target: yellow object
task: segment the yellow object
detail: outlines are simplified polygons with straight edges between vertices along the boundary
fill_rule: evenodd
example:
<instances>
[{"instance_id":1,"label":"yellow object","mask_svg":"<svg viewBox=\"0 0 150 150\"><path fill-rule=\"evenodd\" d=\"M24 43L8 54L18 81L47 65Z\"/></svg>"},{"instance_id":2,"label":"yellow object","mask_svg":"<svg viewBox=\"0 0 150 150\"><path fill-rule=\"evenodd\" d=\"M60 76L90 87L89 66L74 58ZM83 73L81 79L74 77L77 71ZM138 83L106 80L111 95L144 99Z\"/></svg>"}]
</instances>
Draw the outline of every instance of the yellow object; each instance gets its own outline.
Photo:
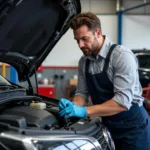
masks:
<instances>
[{"instance_id":1,"label":"yellow object","mask_svg":"<svg viewBox=\"0 0 150 150\"><path fill-rule=\"evenodd\" d=\"M39 103L32 102L30 105L31 108L40 109L40 110L45 109L46 109L46 103L38 102Z\"/></svg>"},{"instance_id":2,"label":"yellow object","mask_svg":"<svg viewBox=\"0 0 150 150\"><path fill-rule=\"evenodd\" d=\"M2 63L2 76L5 77L6 77L6 64L4 63Z\"/></svg>"}]
</instances>

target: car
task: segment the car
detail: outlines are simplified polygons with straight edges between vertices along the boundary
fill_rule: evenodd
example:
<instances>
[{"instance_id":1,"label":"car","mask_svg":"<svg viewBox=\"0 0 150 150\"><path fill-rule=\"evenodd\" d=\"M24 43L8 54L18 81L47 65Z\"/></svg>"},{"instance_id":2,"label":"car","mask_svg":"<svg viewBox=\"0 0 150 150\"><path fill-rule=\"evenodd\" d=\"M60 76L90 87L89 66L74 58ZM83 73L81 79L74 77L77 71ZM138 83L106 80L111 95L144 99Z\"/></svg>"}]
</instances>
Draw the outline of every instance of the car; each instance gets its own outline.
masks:
<instances>
[{"instance_id":1,"label":"car","mask_svg":"<svg viewBox=\"0 0 150 150\"><path fill-rule=\"evenodd\" d=\"M145 108L147 111L150 117L150 50L142 49L140 50L133 50L133 52L136 56L138 61L139 67L138 69L139 73L139 78L141 85L143 89L143 93L142 94L144 98L144 103L143 103Z\"/></svg>"},{"instance_id":2,"label":"car","mask_svg":"<svg viewBox=\"0 0 150 150\"><path fill-rule=\"evenodd\" d=\"M132 50L133 52L136 56L138 61L139 67L139 79L141 84L143 88L148 86L150 83L150 50L142 49L140 50Z\"/></svg>"},{"instance_id":3,"label":"car","mask_svg":"<svg viewBox=\"0 0 150 150\"><path fill-rule=\"evenodd\" d=\"M30 76L36 74L36 71L53 48L69 28L69 24L72 19L81 12L81 5L79 0L0 0L0 61L8 64L14 67L18 74L18 78L20 82L24 81L28 81L28 89L17 84L11 82L0 75L0 150L68 150L80 150L114 150L115 148L111 135L107 128L102 123L100 117L88 117L81 119L74 117L67 119L62 118L59 116L58 99L42 96L35 92L34 92Z\"/></svg>"}]
</instances>

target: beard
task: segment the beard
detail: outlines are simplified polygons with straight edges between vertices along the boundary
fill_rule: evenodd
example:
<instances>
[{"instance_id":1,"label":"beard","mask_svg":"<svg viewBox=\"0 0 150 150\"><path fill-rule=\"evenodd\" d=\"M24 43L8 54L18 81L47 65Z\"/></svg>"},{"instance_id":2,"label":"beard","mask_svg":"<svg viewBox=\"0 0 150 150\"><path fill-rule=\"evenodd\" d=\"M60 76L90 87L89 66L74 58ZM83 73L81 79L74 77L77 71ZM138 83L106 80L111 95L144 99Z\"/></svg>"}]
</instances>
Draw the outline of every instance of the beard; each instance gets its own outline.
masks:
<instances>
[{"instance_id":1,"label":"beard","mask_svg":"<svg viewBox=\"0 0 150 150\"><path fill-rule=\"evenodd\" d=\"M91 49L87 48L83 48L81 49L83 53L85 56L92 55L92 53Z\"/></svg>"},{"instance_id":2,"label":"beard","mask_svg":"<svg viewBox=\"0 0 150 150\"><path fill-rule=\"evenodd\" d=\"M97 39L95 37L94 43L92 45L92 55L97 56L100 50L99 45L99 43Z\"/></svg>"},{"instance_id":3,"label":"beard","mask_svg":"<svg viewBox=\"0 0 150 150\"><path fill-rule=\"evenodd\" d=\"M81 48L82 51L85 56L94 55L95 57L98 53L100 49L99 48L99 43L95 37L93 44L92 43L91 48L85 47Z\"/></svg>"}]
</instances>

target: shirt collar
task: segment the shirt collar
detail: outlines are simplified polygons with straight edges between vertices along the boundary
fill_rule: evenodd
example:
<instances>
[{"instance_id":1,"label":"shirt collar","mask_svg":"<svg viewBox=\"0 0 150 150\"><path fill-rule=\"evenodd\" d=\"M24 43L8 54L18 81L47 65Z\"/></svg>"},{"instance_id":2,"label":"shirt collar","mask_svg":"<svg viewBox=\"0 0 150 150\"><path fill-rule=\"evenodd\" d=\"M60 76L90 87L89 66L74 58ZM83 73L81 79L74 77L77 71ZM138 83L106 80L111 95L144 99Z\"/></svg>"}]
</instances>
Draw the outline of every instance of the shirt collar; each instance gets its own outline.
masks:
<instances>
[{"instance_id":1,"label":"shirt collar","mask_svg":"<svg viewBox=\"0 0 150 150\"><path fill-rule=\"evenodd\" d=\"M85 57L86 58L91 59L89 60L95 61L100 57L106 58L107 55L111 46L113 43L109 40L107 36L103 35L104 37L104 42L102 47L99 53L96 57L90 55Z\"/></svg>"},{"instance_id":2,"label":"shirt collar","mask_svg":"<svg viewBox=\"0 0 150 150\"><path fill-rule=\"evenodd\" d=\"M107 36L104 36L105 39L102 47L98 55L104 58L106 58L107 55L111 46L113 43L109 40Z\"/></svg>"}]
</instances>

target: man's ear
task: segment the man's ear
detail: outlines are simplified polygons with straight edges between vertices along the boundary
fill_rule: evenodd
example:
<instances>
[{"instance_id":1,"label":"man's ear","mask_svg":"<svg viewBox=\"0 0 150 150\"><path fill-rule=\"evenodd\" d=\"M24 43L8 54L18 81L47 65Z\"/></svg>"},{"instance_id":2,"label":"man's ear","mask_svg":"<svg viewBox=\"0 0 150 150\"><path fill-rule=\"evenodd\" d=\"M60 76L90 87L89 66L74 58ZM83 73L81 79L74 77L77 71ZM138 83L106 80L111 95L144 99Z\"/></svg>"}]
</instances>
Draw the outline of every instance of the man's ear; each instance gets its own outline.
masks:
<instances>
[{"instance_id":1,"label":"man's ear","mask_svg":"<svg viewBox=\"0 0 150 150\"><path fill-rule=\"evenodd\" d=\"M96 29L96 34L99 39L101 35L101 30L100 29Z\"/></svg>"}]
</instances>

